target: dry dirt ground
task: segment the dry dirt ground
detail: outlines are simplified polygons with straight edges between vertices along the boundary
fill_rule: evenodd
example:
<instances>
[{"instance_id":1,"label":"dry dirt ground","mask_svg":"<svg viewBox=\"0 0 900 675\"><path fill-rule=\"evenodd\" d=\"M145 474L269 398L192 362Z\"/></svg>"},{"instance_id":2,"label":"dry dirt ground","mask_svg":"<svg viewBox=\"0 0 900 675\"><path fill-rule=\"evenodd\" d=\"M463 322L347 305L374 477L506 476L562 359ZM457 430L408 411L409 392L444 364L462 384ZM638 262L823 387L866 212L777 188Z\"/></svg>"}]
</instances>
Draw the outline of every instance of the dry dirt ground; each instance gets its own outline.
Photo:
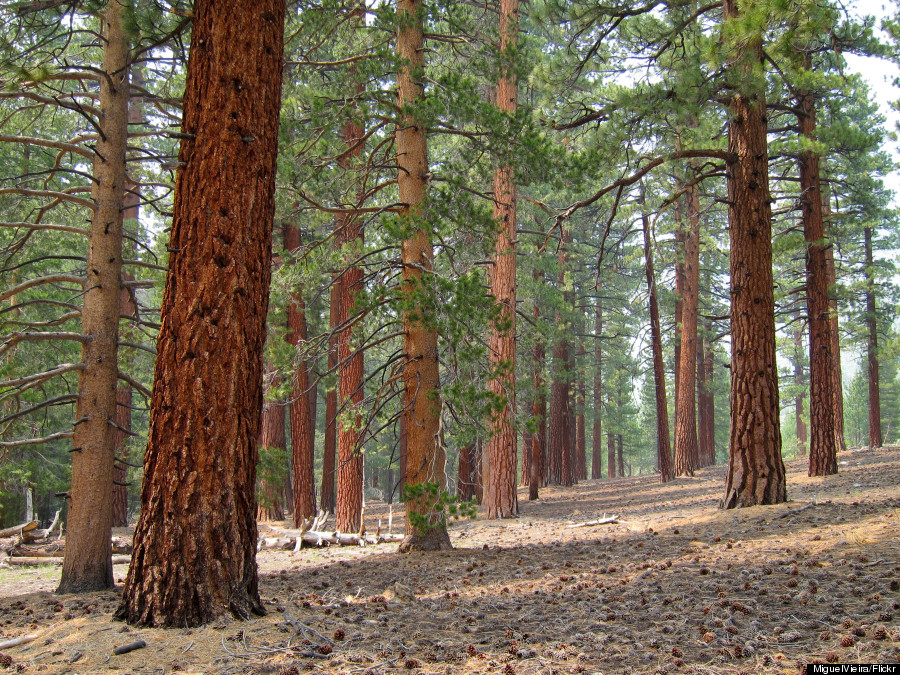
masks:
<instances>
[{"instance_id":1,"label":"dry dirt ground","mask_svg":"<svg viewBox=\"0 0 900 675\"><path fill-rule=\"evenodd\" d=\"M800 673L807 662L897 663L900 651L900 447L842 453L839 476L810 479L801 460L788 463L789 504L723 512L716 507L723 488L724 468L714 467L662 487L651 477L586 482L570 489L546 488L540 501L531 504L520 490L521 518L502 522L478 520L452 524L453 552L399 556L395 544L260 553L261 592L270 614L244 623L227 618L202 628L178 630L133 629L111 619L120 591L73 596L53 596L59 570L0 569L0 640L34 633L40 637L29 644L2 650L0 672L51 673L272 673L504 673ZM583 527L570 526L608 514L619 515L623 523ZM116 656L113 648L141 639L147 647ZM369 505L370 530L380 513L386 528L385 507ZM125 566L116 566L117 581L125 576Z\"/></svg>"}]
</instances>

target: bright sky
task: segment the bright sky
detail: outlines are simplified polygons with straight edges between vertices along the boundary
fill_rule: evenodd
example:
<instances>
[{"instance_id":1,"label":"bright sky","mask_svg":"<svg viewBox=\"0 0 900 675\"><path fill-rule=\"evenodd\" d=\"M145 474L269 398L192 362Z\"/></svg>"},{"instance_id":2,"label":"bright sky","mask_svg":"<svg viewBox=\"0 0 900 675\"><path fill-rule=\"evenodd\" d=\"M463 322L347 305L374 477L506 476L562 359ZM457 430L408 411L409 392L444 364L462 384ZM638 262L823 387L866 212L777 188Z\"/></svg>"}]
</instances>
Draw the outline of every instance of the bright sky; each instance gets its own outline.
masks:
<instances>
[{"instance_id":1,"label":"bright sky","mask_svg":"<svg viewBox=\"0 0 900 675\"><path fill-rule=\"evenodd\" d=\"M896 63L884 59L844 54L849 67L853 72L860 73L869 84L871 92L887 121L885 125L886 130L890 132L900 132L900 114L890 105L900 100L900 89L896 84L900 76L900 69ZM858 14L875 16L879 20L892 15L900 10L892 3L881 0L852 0L847 6ZM895 192L894 204L900 206L900 175L896 172L885 177L885 184ZM886 149L894 155L895 161L900 162L900 143L896 140L888 140Z\"/></svg>"}]
</instances>

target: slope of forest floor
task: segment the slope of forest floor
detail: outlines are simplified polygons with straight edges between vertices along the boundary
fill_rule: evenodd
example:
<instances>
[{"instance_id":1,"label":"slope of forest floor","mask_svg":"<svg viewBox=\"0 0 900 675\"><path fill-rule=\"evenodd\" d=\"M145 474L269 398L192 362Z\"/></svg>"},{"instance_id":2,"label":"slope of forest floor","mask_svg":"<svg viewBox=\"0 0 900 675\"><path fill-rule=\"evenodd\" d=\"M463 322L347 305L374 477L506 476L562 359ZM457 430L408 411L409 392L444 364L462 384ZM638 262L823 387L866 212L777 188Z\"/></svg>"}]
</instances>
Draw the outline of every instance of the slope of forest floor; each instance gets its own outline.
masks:
<instances>
[{"instance_id":1,"label":"slope of forest floor","mask_svg":"<svg viewBox=\"0 0 900 675\"><path fill-rule=\"evenodd\" d=\"M0 641L32 633L39 639L0 655L0 672L51 673L248 673L292 675L305 672L376 674L395 672L464 674L639 673L800 673L808 662L896 663L900 654L900 447L844 452L838 476L807 478L804 460L788 462L789 504L729 511L716 508L724 483L724 467L713 467L661 487L652 477L589 481L572 488L545 488L541 500L530 504L520 489L520 518L507 521L467 521L451 525L452 553L398 555L394 545L260 552L261 590L269 615L243 623L227 617L203 628L178 630L133 629L111 619L121 590L73 596L55 596L58 569L0 569ZM379 517L386 529L388 507L371 503L366 513L370 531ZM624 522L594 526L569 526L615 513ZM142 639L147 647L115 656L113 648ZM116 566L117 582L125 576L125 566Z\"/></svg>"}]
</instances>

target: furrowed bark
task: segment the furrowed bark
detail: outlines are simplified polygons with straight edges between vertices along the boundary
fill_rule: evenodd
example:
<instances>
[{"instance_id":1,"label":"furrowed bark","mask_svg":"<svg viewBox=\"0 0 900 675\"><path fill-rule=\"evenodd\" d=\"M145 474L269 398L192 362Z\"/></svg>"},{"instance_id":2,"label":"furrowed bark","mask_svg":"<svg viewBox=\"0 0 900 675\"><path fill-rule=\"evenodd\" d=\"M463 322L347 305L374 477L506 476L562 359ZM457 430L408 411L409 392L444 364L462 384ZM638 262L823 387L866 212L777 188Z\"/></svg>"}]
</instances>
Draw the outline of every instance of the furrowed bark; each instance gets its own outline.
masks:
<instances>
[{"instance_id":1,"label":"furrowed bark","mask_svg":"<svg viewBox=\"0 0 900 675\"><path fill-rule=\"evenodd\" d=\"M193 30L184 99L183 139L180 151L170 248L173 252L163 297L140 517L136 530L133 557L117 617L142 626L199 626L228 611L240 618L266 613L259 598L256 559L257 529L254 491L262 398L262 361L272 257L271 242L282 73L285 0L198 0L194 5Z\"/></svg>"},{"instance_id":2,"label":"furrowed bark","mask_svg":"<svg viewBox=\"0 0 900 675\"><path fill-rule=\"evenodd\" d=\"M731 333L732 337L730 458L722 507L726 508L779 503L787 500L784 465L781 456L780 412L775 341L771 216L768 168L766 104L763 86L758 83L755 92L736 91L731 98L729 126L729 149L737 158L727 166L731 262ZM740 82L762 59L761 36L742 47L733 68L735 82ZM735 0L724 0L725 21L738 17Z\"/></svg>"},{"instance_id":3,"label":"furrowed bark","mask_svg":"<svg viewBox=\"0 0 900 675\"><path fill-rule=\"evenodd\" d=\"M494 325L491 330L489 351L491 368L498 373L488 384L489 390L504 402L492 422L492 433L486 449L486 458L490 469L484 489L484 501L488 518L509 518L518 515L516 483L517 459L517 440L513 417L516 406L515 368L516 360L516 190L512 166L505 164L496 168L494 176L494 216L499 228L495 248L494 266L491 276L491 294L500 307L499 325ZM519 0L500 0L500 58L508 58L517 44ZM515 71L506 65L498 81L497 94L497 108L508 115L514 115L517 106L518 90Z\"/></svg>"}]
</instances>

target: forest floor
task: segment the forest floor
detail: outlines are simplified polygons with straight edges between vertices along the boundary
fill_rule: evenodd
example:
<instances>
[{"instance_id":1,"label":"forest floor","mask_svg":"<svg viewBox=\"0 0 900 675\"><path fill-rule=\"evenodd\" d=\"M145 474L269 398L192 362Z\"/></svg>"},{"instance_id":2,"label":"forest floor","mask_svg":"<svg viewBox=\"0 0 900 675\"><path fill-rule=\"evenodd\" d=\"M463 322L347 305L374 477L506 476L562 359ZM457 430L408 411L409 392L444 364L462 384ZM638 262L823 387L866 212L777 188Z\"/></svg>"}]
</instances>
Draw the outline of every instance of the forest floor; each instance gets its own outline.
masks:
<instances>
[{"instance_id":1,"label":"forest floor","mask_svg":"<svg viewBox=\"0 0 900 675\"><path fill-rule=\"evenodd\" d=\"M54 596L59 569L0 569L0 641L32 633L39 639L0 655L0 672L51 673L247 673L293 675L306 672L377 674L399 672L443 674L670 673L802 673L807 662L897 663L900 650L900 447L844 452L838 476L807 478L804 460L787 462L790 503L728 511L716 508L724 486L724 467L709 468L661 487L653 476L585 482L572 488L545 488L540 501L528 503L526 490L519 490L521 517L510 521L462 521L451 525L452 552L399 555L394 544L259 553L261 594L270 614L244 623L228 618L197 629L133 629L111 619L121 590L72 596ZM372 531L379 516L386 528L386 506L371 503L366 513ZM571 527L607 514L620 516L620 524ZM143 639L147 647L115 656L113 648ZM125 566L115 566L117 582L125 576Z\"/></svg>"}]
</instances>

